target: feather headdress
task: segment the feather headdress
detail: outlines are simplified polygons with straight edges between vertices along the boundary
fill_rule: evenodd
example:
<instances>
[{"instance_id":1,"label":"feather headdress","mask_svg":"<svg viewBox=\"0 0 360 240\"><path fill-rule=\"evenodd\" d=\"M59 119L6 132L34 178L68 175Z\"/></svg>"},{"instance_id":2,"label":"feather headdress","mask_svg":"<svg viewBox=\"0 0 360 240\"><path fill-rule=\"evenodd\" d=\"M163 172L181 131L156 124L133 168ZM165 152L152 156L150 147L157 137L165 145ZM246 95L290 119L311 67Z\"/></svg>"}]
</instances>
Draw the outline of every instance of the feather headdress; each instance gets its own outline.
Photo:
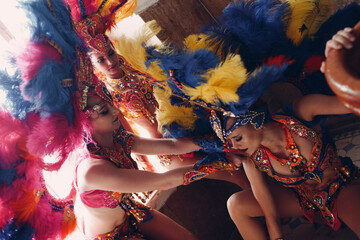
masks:
<instances>
[{"instance_id":1,"label":"feather headdress","mask_svg":"<svg viewBox=\"0 0 360 240\"><path fill-rule=\"evenodd\" d=\"M48 192L41 173L43 169L50 170L58 170L71 153L83 147L84 133L90 131L87 119L89 109L85 107L90 88L94 88L97 96L107 101L112 101L110 96L105 87L93 74L91 64L86 54L86 49L73 28L73 22L66 6L63 1L51 0L32 0L23 3L22 7L26 10L31 21L32 36L24 51L14 58L18 69L15 75L11 76L4 72L0 75L4 81L0 82L8 97L8 111L0 111L0 136L3 140L0 146L0 171L2 176L0 180L0 215L6 217L1 223L0 235L2 239L54 239L63 238L76 227L76 221L71 210L72 206L72 200L70 196L62 200L54 199ZM45 163L43 159L44 155L56 153L57 159L51 164Z\"/></svg>"},{"instance_id":2,"label":"feather headdress","mask_svg":"<svg viewBox=\"0 0 360 240\"><path fill-rule=\"evenodd\" d=\"M105 35L114 25L122 19L131 15L135 10L137 6L137 0L97 0L93 1L87 0L64 0L68 3L75 25L75 27L79 34L91 51L95 51L106 55L110 48L110 40Z\"/></svg>"},{"instance_id":3,"label":"feather headdress","mask_svg":"<svg viewBox=\"0 0 360 240\"><path fill-rule=\"evenodd\" d=\"M173 96L170 101L174 105L189 107L189 101L194 108L196 113L203 112L202 116L212 117L220 114L209 114L209 109L225 115L244 117L243 122L250 122L259 127L266 118L254 111L249 111L251 107L269 87L272 82L284 80L311 77L311 73L319 71L319 64L312 64L314 60L318 61L321 57L311 56L315 53L320 55L318 49L323 49L330 35L325 33L341 30L338 26L352 26L354 19L360 20L356 4L351 5L332 16L333 10L332 2L327 0L315 1L303 1L253 0L231 2L224 10L219 22L211 25L203 29L202 34L188 37L183 48L167 49L148 49L148 64L157 62L164 72L168 74L167 84L170 88ZM190 125L178 125L182 122L178 119L174 122L164 120L158 124L165 128L174 129L173 132L183 134L193 129L195 122ZM207 112L199 110L208 108ZM311 71L307 70L311 63ZM181 63L190 63L189 66ZM319 88L317 92L323 92ZM196 120L201 121L201 117Z\"/></svg>"}]
</instances>

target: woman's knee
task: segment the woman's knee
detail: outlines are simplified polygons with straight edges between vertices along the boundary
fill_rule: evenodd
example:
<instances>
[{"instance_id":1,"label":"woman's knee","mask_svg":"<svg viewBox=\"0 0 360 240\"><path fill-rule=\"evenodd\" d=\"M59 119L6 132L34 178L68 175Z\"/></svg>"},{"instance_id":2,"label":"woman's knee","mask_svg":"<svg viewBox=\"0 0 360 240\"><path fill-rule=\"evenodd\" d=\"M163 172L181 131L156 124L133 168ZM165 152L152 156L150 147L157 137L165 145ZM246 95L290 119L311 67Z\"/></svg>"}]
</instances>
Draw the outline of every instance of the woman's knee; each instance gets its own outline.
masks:
<instances>
[{"instance_id":1,"label":"woman's knee","mask_svg":"<svg viewBox=\"0 0 360 240\"><path fill-rule=\"evenodd\" d=\"M230 216L233 214L237 214L244 213L248 205L248 199L249 199L247 195L249 194L247 190L244 191L235 193L229 197L229 198L227 201L227 206Z\"/></svg>"}]
</instances>

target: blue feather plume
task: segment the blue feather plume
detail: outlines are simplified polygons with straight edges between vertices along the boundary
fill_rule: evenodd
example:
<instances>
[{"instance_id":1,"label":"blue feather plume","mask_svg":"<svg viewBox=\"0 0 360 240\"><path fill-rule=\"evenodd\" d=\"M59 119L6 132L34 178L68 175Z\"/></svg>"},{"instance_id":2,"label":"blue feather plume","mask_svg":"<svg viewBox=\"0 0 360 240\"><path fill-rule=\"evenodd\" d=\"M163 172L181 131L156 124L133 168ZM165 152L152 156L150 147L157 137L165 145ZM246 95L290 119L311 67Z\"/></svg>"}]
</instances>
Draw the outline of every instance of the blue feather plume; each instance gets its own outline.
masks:
<instances>
[{"instance_id":1,"label":"blue feather plume","mask_svg":"<svg viewBox=\"0 0 360 240\"><path fill-rule=\"evenodd\" d=\"M174 78L180 83L188 86L195 87L206 81L201 77L208 69L213 68L220 62L217 56L210 50L202 49L194 51L190 51L181 49L176 49L170 52L161 52L157 51L153 48L147 48L148 59L147 64L148 66L152 61L156 61L160 62L159 66L163 69L164 72L169 73L170 70L173 70ZM182 91L171 78L167 81L169 86L173 91L174 93L182 96L184 95Z\"/></svg>"},{"instance_id":2,"label":"blue feather plume","mask_svg":"<svg viewBox=\"0 0 360 240\"><path fill-rule=\"evenodd\" d=\"M164 137L175 138L179 138L187 136L192 136L192 132L190 129L184 128L184 127L180 125L175 122L174 122L167 126L163 126L163 131L164 131L163 135Z\"/></svg>"},{"instance_id":3,"label":"blue feather plume","mask_svg":"<svg viewBox=\"0 0 360 240\"><path fill-rule=\"evenodd\" d=\"M213 132L209 119L209 115L210 115L208 110L203 108L195 107L194 108L194 112L198 117L195 122L194 124L195 126L194 136L203 136L207 134L209 134Z\"/></svg>"},{"instance_id":4,"label":"blue feather plume","mask_svg":"<svg viewBox=\"0 0 360 240\"><path fill-rule=\"evenodd\" d=\"M254 70L256 66L260 65L264 59L273 56L284 54L290 56L295 49L290 40L288 39L284 30L286 23L284 19L289 15L291 10L288 3L275 0L252 0L248 1L237 1L230 4L225 8L221 17L219 24L214 24L203 29L203 32L210 37L210 44L220 44L223 57L227 56L229 52L239 54L244 62L246 68L250 71Z\"/></svg>"},{"instance_id":5,"label":"blue feather plume","mask_svg":"<svg viewBox=\"0 0 360 240\"><path fill-rule=\"evenodd\" d=\"M0 71L0 87L5 93L6 100L3 104L3 107L13 116L19 119L25 118L27 112L31 111L34 107L33 104L28 101L24 100L20 90L20 86L23 82L18 71L13 74L15 75L10 76L7 71L3 70L5 71Z\"/></svg>"},{"instance_id":6,"label":"blue feather plume","mask_svg":"<svg viewBox=\"0 0 360 240\"><path fill-rule=\"evenodd\" d=\"M333 35L337 33L338 31L343 29L346 27L354 27L356 23L360 21L360 7L357 3L353 3L338 11L334 14L325 22L314 36L314 40L311 46L313 51L318 53L323 54L325 50L326 42L331 39Z\"/></svg>"},{"instance_id":7,"label":"blue feather plume","mask_svg":"<svg viewBox=\"0 0 360 240\"><path fill-rule=\"evenodd\" d=\"M37 109L41 109L46 111L50 113L58 113L66 115L68 118L70 123L72 122L73 114L73 109L71 106L71 99L75 90L75 86L69 87L64 88L61 84L61 80L68 78L73 78L74 74L74 67L72 63L65 61L61 63L57 63L54 61L49 59L47 63L43 65L35 77L29 82L25 85L24 92L25 96L29 97L36 106Z\"/></svg>"},{"instance_id":8,"label":"blue feather plume","mask_svg":"<svg viewBox=\"0 0 360 240\"><path fill-rule=\"evenodd\" d=\"M227 105L223 106L225 109L237 115L244 114L247 112L251 105L255 103L260 97L268 89L271 84L275 82L285 80L282 75L287 68L289 64L285 63L280 66L274 65L264 65L259 69L255 70L249 77L247 81L237 90L237 93L240 97L239 101L230 103Z\"/></svg>"},{"instance_id":9,"label":"blue feather plume","mask_svg":"<svg viewBox=\"0 0 360 240\"><path fill-rule=\"evenodd\" d=\"M56 44L60 46L65 56L71 60L69 61L76 59L76 55L75 46L79 45L80 41L73 29L71 17L67 8L64 1L52 0L49 1L52 8L50 8L47 0L33 0L29 1L23 1L21 7L27 11L27 14L30 21L30 25L29 26L32 31L32 40L36 42L42 41L44 36L49 40L56 42Z\"/></svg>"},{"instance_id":10,"label":"blue feather plume","mask_svg":"<svg viewBox=\"0 0 360 240\"><path fill-rule=\"evenodd\" d=\"M11 168L7 169L2 168L1 164L0 165L0 184L4 184L11 185L14 180L15 179L17 175L16 170L15 168ZM1 159L0 158L0 163L1 163Z\"/></svg>"},{"instance_id":11,"label":"blue feather plume","mask_svg":"<svg viewBox=\"0 0 360 240\"><path fill-rule=\"evenodd\" d=\"M214 163L212 162L216 161L222 161L228 164L229 164L229 162L226 157L226 154L222 152L223 153L219 153L218 152L214 153L210 153L205 157L201 160L196 163L194 167L195 170L199 168L200 166L201 165Z\"/></svg>"},{"instance_id":12,"label":"blue feather plume","mask_svg":"<svg viewBox=\"0 0 360 240\"><path fill-rule=\"evenodd\" d=\"M1 229L0 230L0 239L3 240L32 240L33 238L34 232L32 228L31 228L29 224L25 224L18 226L12 221L5 226Z\"/></svg>"},{"instance_id":13,"label":"blue feather plume","mask_svg":"<svg viewBox=\"0 0 360 240\"><path fill-rule=\"evenodd\" d=\"M51 113L57 113L67 115L70 125L72 121L74 113L71 103L71 98L76 88L75 84L69 87L62 87L61 81L68 78L73 79L75 75L74 65L77 61L76 48L82 46L80 41L75 31L74 31L70 14L64 2L53 0L49 1L45 0L40 0L36 1L27 1L22 3L22 7L28 11L28 16L31 22L30 27L32 31L32 41L37 42L42 42L46 41L62 53L63 59L59 62L47 57L45 52L43 59L36 59L43 62L41 68L37 73L36 76L27 83L24 88L24 93L35 105L37 109Z\"/></svg>"}]
</instances>

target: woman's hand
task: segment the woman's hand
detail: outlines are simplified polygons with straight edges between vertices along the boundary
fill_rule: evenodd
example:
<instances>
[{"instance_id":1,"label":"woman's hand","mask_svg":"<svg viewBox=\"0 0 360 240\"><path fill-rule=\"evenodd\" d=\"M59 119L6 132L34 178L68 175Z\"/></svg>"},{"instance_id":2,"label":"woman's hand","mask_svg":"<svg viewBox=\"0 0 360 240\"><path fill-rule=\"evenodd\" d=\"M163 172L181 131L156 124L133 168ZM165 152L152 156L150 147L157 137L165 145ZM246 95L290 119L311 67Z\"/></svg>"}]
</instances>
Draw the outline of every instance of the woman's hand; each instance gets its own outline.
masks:
<instances>
[{"instance_id":1,"label":"woman's hand","mask_svg":"<svg viewBox=\"0 0 360 240\"><path fill-rule=\"evenodd\" d=\"M327 41L326 46L325 52L325 56L328 57L329 51L332 49L340 49L344 48L347 49L351 49L353 46L353 42L355 41L355 37L353 33L352 32L352 28L347 27L347 28L344 29L339 31L333 36L331 40ZM325 71L324 66L325 66L324 62L323 62L320 69L323 73Z\"/></svg>"},{"instance_id":2,"label":"woman's hand","mask_svg":"<svg viewBox=\"0 0 360 240\"><path fill-rule=\"evenodd\" d=\"M241 152L236 151L225 154L227 157L236 168L240 168L242 166L243 162L247 160L249 158Z\"/></svg>"}]
</instances>

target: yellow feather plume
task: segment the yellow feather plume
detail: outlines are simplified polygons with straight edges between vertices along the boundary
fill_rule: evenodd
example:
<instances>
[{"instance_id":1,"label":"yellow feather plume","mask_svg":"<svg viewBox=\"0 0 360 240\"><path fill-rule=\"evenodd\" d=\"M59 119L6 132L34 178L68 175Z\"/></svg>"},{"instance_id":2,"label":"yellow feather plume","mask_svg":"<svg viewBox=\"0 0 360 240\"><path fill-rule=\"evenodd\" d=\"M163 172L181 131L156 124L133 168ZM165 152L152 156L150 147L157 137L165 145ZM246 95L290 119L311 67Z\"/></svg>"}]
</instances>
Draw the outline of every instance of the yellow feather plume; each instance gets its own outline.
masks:
<instances>
[{"instance_id":1,"label":"yellow feather plume","mask_svg":"<svg viewBox=\"0 0 360 240\"><path fill-rule=\"evenodd\" d=\"M147 41L158 33L161 29L158 25L155 20L147 22L135 38L128 38L124 35L112 40L114 43L115 48L120 55L124 57L129 64L138 71L149 74L150 76L159 81L167 81L168 75L160 68L156 62L150 64L149 68L146 67L145 63L147 59L146 56L146 52L143 46Z\"/></svg>"},{"instance_id":2,"label":"yellow feather plume","mask_svg":"<svg viewBox=\"0 0 360 240\"><path fill-rule=\"evenodd\" d=\"M293 12L289 18L288 26L286 32L288 38L292 40L295 45L299 45L305 37L309 37L316 33L324 22L333 14L336 8L334 0L289 0L290 7Z\"/></svg>"},{"instance_id":3,"label":"yellow feather plume","mask_svg":"<svg viewBox=\"0 0 360 240\"><path fill-rule=\"evenodd\" d=\"M193 51L199 49L205 49L213 51L215 51L216 47L212 45L209 44L208 40L208 36L205 34L192 34L194 35L190 35L184 39L184 44L189 50Z\"/></svg>"},{"instance_id":4,"label":"yellow feather plume","mask_svg":"<svg viewBox=\"0 0 360 240\"><path fill-rule=\"evenodd\" d=\"M158 130L161 134L163 131L163 126L167 126L174 122L186 128L190 129L194 129L194 123L198 117L194 113L192 108L183 106L175 106L171 105L170 100L170 96L169 92L162 90L158 88L154 88L154 95L157 101L158 101L159 107L156 112L156 116L158 123Z\"/></svg>"},{"instance_id":5,"label":"yellow feather plume","mask_svg":"<svg viewBox=\"0 0 360 240\"><path fill-rule=\"evenodd\" d=\"M115 6L120 6L123 1L124 0L112 0L110 1L106 1L106 2L102 8L101 8L99 14L103 17L111 15L111 20L108 20L111 26L107 27L107 32L110 31L110 28L121 20L132 15L135 11L137 7L137 0L129 0L117 10L113 13L109 10ZM98 5L98 9L103 2L103 1L99 1Z\"/></svg>"},{"instance_id":6,"label":"yellow feather plume","mask_svg":"<svg viewBox=\"0 0 360 240\"><path fill-rule=\"evenodd\" d=\"M194 51L198 49L205 49L213 51L214 53L220 57L221 56L221 52L220 49L222 49L222 43L219 41L210 43L208 40L208 35L204 34L194 34L187 37L186 37L183 43L190 51Z\"/></svg>"},{"instance_id":7,"label":"yellow feather plume","mask_svg":"<svg viewBox=\"0 0 360 240\"><path fill-rule=\"evenodd\" d=\"M215 68L210 70L202 76L207 80L207 82L195 88L184 86L184 92L191 97L192 100L197 99L201 99L207 102L212 104L216 104L220 100L226 103L238 101L239 97L236 93L237 89L247 80L248 74L246 69L239 55L229 55L225 61Z\"/></svg>"}]
</instances>

